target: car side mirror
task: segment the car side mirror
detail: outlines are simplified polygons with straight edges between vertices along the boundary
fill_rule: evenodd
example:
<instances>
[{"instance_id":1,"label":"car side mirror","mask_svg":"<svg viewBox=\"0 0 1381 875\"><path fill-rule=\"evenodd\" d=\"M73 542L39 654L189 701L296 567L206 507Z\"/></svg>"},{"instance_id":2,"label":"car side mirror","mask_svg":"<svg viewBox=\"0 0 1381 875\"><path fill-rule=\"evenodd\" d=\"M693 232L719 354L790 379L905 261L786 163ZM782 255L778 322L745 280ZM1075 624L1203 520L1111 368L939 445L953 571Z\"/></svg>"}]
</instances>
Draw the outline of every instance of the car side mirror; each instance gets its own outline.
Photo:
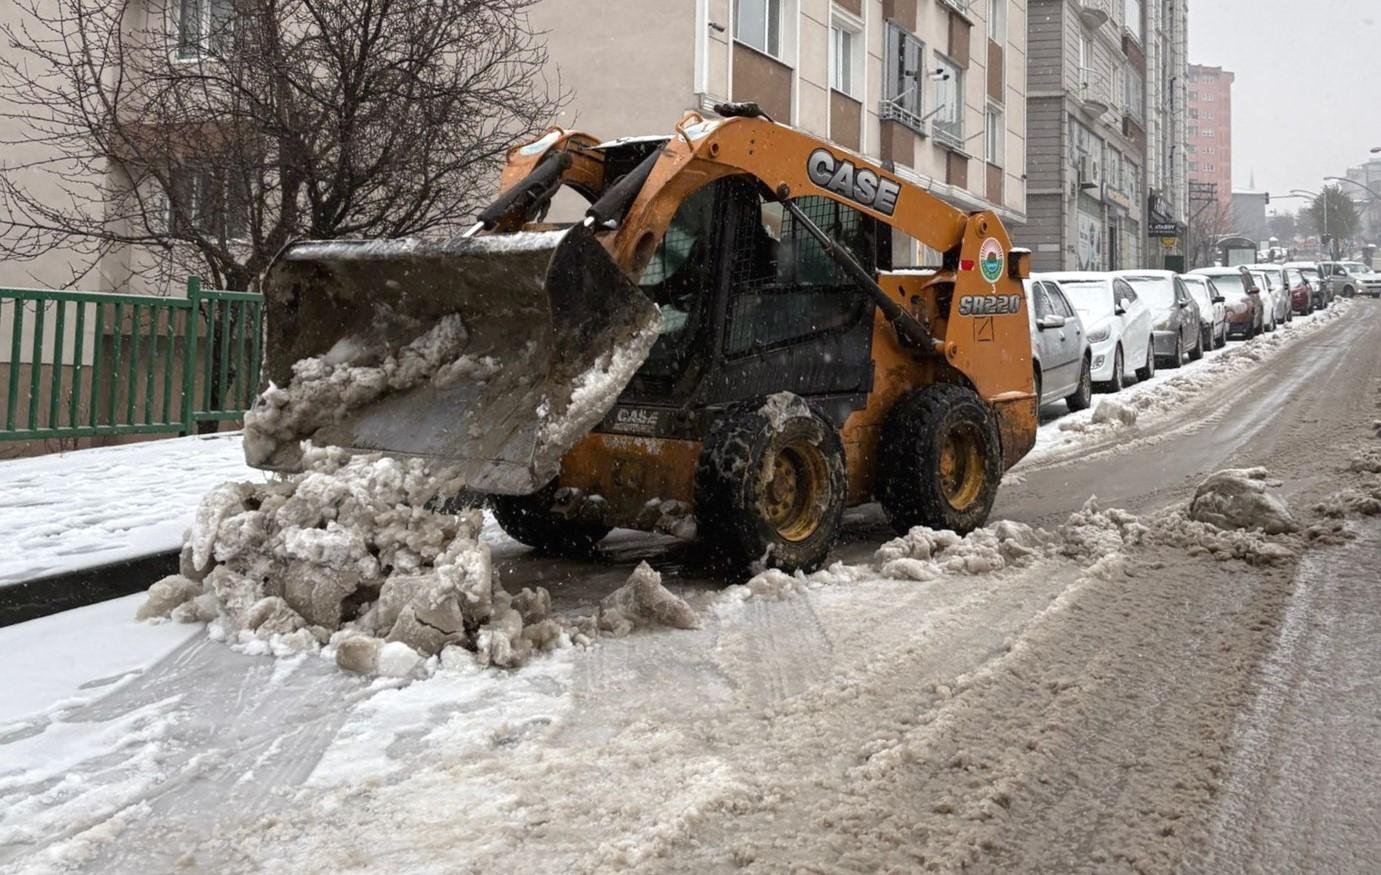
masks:
<instances>
[{"instance_id":1,"label":"car side mirror","mask_svg":"<svg viewBox=\"0 0 1381 875\"><path fill-rule=\"evenodd\" d=\"M1213 296L1210 303L1216 304L1225 303L1226 299L1222 296Z\"/></svg>"},{"instance_id":2,"label":"car side mirror","mask_svg":"<svg viewBox=\"0 0 1381 875\"><path fill-rule=\"evenodd\" d=\"M1182 301L1177 305L1181 309L1186 309L1190 306L1188 301Z\"/></svg>"},{"instance_id":3,"label":"car side mirror","mask_svg":"<svg viewBox=\"0 0 1381 875\"><path fill-rule=\"evenodd\" d=\"M1124 306L1120 304L1115 305L1114 314L1118 316L1122 316L1126 314L1126 310Z\"/></svg>"},{"instance_id":4,"label":"car side mirror","mask_svg":"<svg viewBox=\"0 0 1381 875\"><path fill-rule=\"evenodd\" d=\"M1066 323L1066 318L1056 315L1048 315L1040 317L1037 321L1037 327L1042 330L1063 328Z\"/></svg>"},{"instance_id":5,"label":"car side mirror","mask_svg":"<svg viewBox=\"0 0 1381 875\"><path fill-rule=\"evenodd\" d=\"M1255 295L1259 296L1260 290L1256 288L1250 288L1247 293L1251 295Z\"/></svg>"}]
</instances>

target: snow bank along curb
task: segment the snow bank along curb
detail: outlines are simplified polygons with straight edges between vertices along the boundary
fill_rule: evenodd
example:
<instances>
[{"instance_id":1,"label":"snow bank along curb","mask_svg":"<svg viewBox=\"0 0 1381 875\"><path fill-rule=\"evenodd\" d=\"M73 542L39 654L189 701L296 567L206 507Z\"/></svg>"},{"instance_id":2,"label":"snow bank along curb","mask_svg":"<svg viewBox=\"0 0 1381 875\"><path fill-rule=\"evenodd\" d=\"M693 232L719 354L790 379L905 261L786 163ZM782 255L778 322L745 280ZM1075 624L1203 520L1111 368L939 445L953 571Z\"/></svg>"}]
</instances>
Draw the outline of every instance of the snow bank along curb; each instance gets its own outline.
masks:
<instances>
[{"instance_id":1,"label":"snow bank along curb","mask_svg":"<svg viewBox=\"0 0 1381 875\"><path fill-rule=\"evenodd\" d=\"M182 553L181 572L154 583L138 618L209 622L209 633L248 652L282 656L316 651L348 670L404 677L426 674L461 660L505 667L519 666L534 653L656 625L692 628L698 619L689 606L662 586L659 574L642 564L622 588L606 597L596 615L572 618L552 616L550 595L540 587L509 594L493 578L489 546L479 539L483 515L474 511L451 515L432 509L451 484L445 471L434 472L421 460L400 461L375 455L351 457L342 450L309 448L302 458L307 470L287 480L266 484L226 483L204 497Z\"/></svg>"},{"instance_id":2,"label":"snow bank along curb","mask_svg":"<svg viewBox=\"0 0 1381 875\"><path fill-rule=\"evenodd\" d=\"M1081 436L1081 442L1089 437L1098 437L1155 420L1159 415L1174 412L1211 387L1232 375L1245 371L1284 348L1346 316L1351 306L1350 301L1340 301L1332 307L1278 328L1274 333L1261 335L1187 366L1167 378L1158 378L1131 386L1114 395L1100 396L1092 410L1072 413L1060 418L1054 425L1060 434L1069 433ZM1073 442L1067 437L1037 448L1028 458L1065 449Z\"/></svg>"}]
</instances>

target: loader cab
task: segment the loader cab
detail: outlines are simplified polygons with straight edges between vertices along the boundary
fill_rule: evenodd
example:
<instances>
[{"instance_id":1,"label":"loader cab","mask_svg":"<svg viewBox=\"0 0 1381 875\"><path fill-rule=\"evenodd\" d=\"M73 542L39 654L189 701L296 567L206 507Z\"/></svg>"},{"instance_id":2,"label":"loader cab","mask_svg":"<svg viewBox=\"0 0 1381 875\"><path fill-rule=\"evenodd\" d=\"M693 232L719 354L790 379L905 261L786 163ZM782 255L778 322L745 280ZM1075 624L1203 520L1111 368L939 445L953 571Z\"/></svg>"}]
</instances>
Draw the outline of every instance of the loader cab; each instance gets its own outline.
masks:
<instances>
[{"instance_id":1,"label":"loader cab","mask_svg":"<svg viewBox=\"0 0 1381 875\"><path fill-rule=\"evenodd\" d=\"M640 289L662 309L663 331L647 360L621 397L621 405L713 407L785 389L836 410L839 421L865 397L872 384L871 337L873 324L871 303L814 238L751 178L729 177L712 182L684 199L639 281ZM808 196L795 201L810 218L873 273L879 264L879 225L874 219L826 197Z\"/></svg>"}]
</instances>

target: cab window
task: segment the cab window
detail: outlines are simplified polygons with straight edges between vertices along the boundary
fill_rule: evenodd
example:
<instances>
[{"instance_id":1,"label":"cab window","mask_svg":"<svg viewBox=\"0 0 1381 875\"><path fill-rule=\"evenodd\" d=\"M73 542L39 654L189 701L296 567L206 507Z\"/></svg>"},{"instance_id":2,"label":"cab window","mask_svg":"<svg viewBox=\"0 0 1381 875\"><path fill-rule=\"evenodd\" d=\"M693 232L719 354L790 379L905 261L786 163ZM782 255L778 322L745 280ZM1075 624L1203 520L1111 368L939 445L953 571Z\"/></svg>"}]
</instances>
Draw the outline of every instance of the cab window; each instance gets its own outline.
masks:
<instances>
[{"instance_id":1,"label":"cab window","mask_svg":"<svg viewBox=\"0 0 1381 875\"><path fill-rule=\"evenodd\" d=\"M734 356L746 355L803 340L814 335L850 328L868 311L864 294L838 266L815 238L779 204L755 194L756 202L743 226L739 228L732 255L730 296L725 337L725 355ZM807 196L795 201L808 218L847 250L870 274L876 270L874 224L856 211L825 197Z\"/></svg>"}]
</instances>

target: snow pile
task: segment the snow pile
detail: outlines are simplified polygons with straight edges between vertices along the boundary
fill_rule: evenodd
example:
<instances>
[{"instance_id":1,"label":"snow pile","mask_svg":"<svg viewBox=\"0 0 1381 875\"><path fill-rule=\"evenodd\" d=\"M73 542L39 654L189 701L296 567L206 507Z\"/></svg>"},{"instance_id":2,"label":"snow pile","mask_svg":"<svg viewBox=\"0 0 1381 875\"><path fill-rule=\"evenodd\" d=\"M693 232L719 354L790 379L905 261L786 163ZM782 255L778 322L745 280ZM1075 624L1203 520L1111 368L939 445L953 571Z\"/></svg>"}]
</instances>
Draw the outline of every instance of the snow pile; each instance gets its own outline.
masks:
<instances>
[{"instance_id":1,"label":"snow pile","mask_svg":"<svg viewBox=\"0 0 1381 875\"><path fill-rule=\"evenodd\" d=\"M1372 516L1381 515L1381 450L1367 448L1363 450L1350 461L1348 471L1351 475L1349 485L1322 502L1315 505L1314 510L1330 520L1337 521L1350 516ZM1316 533L1311 527L1311 535Z\"/></svg>"},{"instance_id":2,"label":"snow pile","mask_svg":"<svg viewBox=\"0 0 1381 875\"><path fill-rule=\"evenodd\" d=\"M300 442L318 429L338 421L351 411L371 403L385 395L409 390L430 381L441 389L464 380L486 381L499 371L499 363L491 357L477 359L462 354L469 338L459 315L450 313L395 352L381 341L344 337L324 355L300 360L292 365L292 379L286 388L270 384L246 415L243 442L246 459L250 465L295 469L302 467Z\"/></svg>"},{"instance_id":3,"label":"snow pile","mask_svg":"<svg viewBox=\"0 0 1381 875\"><path fill-rule=\"evenodd\" d=\"M990 526L977 529L962 537L949 530L935 530L921 526L913 528L905 535L883 544L876 552L874 557L884 577L914 580L932 580L948 574L982 574L1001 570L1009 566L1021 566L1042 555L1049 535L1027 525L1009 521L1000 521Z\"/></svg>"},{"instance_id":4,"label":"snow pile","mask_svg":"<svg viewBox=\"0 0 1381 875\"><path fill-rule=\"evenodd\" d=\"M1112 423L1131 427L1137 423L1138 411L1112 398L1105 398L1100 400L1091 417L1092 424L1096 425Z\"/></svg>"},{"instance_id":5,"label":"snow pile","mask_svg":"<svg viewBox=\"0 0 1381 875\"><path fill-rule=\"evenodd\" d=\"M1300 527L1282 498L1269 492L1268 488L1280 486L1280 482L1271 480L1268 470L1259 467L1247 469L1229 469L1217 472L1203 481L1197 489L1189 508L1189 517L1193 520L1210 523L1222 529L1260 529L1267 534L1280 534L1298 531Z\"/></svg>"},{"instance_id":6,"label":"snow pile","mask_svg":"<svg viewBox=\"0 0 1381 875\"><path fill-rule=\"evenodd\" d=\"M540 587L509 594L493 578L489 546L479 539L484 517L477 510L448 515L433 508L452 485L446 472L432 472L422 460L401 461L376 455L351 457L343 451L309 449L303 458L308 470L285 481L266 484L227 483L205 496L183 550L181 573L154 583L137 617L210 622L210 633L252 653L292 654L317 651L348 670L407 678L462 659L501 667L521 666L532 654L572 643L588 643L602 632L619 635L648 626L694 627L697 617L687 604L662 587L659 575L645 564L602 605L598 617L553 618L549 593Z\"/></svg>"}]
</instances>

